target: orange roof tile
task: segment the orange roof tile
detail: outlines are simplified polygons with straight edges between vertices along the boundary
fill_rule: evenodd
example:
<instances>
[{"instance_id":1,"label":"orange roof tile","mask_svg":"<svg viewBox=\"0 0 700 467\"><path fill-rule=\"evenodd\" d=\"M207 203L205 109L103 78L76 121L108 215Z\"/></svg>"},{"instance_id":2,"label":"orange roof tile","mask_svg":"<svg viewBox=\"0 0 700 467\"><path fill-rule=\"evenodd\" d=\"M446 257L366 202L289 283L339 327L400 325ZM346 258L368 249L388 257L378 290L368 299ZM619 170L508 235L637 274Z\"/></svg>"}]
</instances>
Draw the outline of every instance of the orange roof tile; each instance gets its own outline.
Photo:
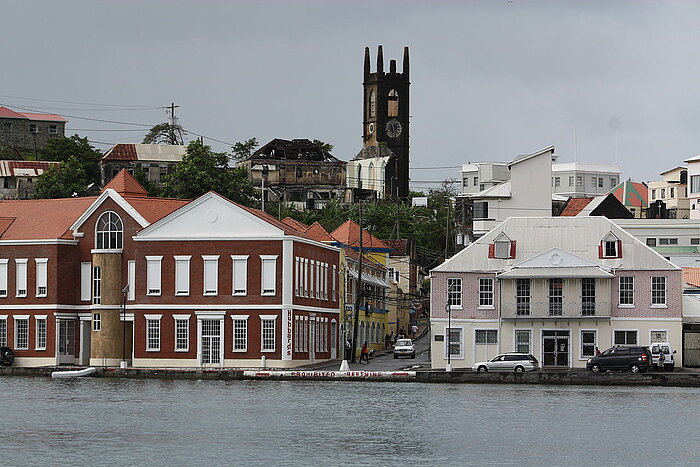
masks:
<instances>
[{"instance_id":1,"label":"orange roof tile","mask_svg":"<svg viewBox=\"0 0 700 467\"><path fill-rule=\"evenodd\" d=\"M331 235L334 239L346 245L353 247L360 247L360 228L358 224L351 220L348 220L331 233ZM370 233L365 229L363 229L363 248L374 248L391 249L386 244Z\"/></svg>"},{"instance_id":2,"label":"orange roof tile","mask_svg":"<svg viewBox=\"0 0 700 467\"><path fill-rule=\"evenodd\" d=\"M282 219L281 223L282 222L295 229L302 232L306 231L310 226L307 225L301 222L290 217L285 217L287 218Z\"/></svg>"},{"instance_id":3,"label":"orange roof tile","mask_svg":"<svg viewBox=\"0 0 700 467\"><path fill-rule=\"evenodd\" d=\"M696 287L700 287L700 268L696 268L682 267L684 282L689 285Z\"/></svg>"},{"instance_id":4,"label":"orange roof tile","mask_svg":"<svg viewBox=\"0 0 700 467\"><path fill-rule=\"evenodd\" d=\"M102 191L109 189L113 189L122 196L141 197L148 197L148 192L138 182L126 169L122 169L103 189Z\"/></svg>"},{"instance_id":5,"label":"orange roof tile","mask_svg":"<svg viewBox=\"0 0 700 467\"><path fill-rule=\"evenodd\" d=\"M190 200L175 199L169 198L137 197L125 197L123 198L146 219L149 223L153 223L164 217L190 202Z\"/></svg>"},{"instance_id":6,"label":"orange roof tile","mask_svg":"<svg viewBox=\"0 0 700 467\"><path fill-rule=\"evenodd\" d=\"M334 242L335 240L323 226L317 222L314 222L305 232L308 236L317 241L322 242Z\"/></svg>"},{"instance_id":7,"label":"orange roof tile","mask_svg":"<svg viewBox=\"0 0 700 467\"><path fill-rule=\"evenodd\" d=\"M96 199L96 197L82 197L78 198L19 200L6 200L0 201L0 218L14 218L14 221L10 223L0 237L0 240L24 240L73 238L72 232L69 232L70 227L88 208Z\"/></svg>"},{"instance_id":8,"label":"orange roof tile","mask_svg":"<svg viewBox=\"0 0 700 467\"><path fill-rule=\"evenodd\" d=\"M594 198L570 198L567 202L565 206L560 215L561 216L570 216L572 217L578 215Z\"/></svg>"}]
</instances>

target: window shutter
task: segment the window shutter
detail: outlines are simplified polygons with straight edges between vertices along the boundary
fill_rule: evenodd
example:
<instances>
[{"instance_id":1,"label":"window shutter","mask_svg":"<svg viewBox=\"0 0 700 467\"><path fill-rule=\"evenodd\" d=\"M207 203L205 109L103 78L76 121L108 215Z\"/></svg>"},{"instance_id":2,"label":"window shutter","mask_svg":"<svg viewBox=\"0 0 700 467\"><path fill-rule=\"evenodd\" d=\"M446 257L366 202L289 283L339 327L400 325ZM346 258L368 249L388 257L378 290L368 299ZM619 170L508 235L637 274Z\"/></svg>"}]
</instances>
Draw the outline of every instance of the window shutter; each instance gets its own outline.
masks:
<instances>
[{"instance_id":1,"label":"window shutter","mask_svg":"<svg viewBox=\"0 0 700 467\"><path fill-rule=\"evenodd\" d=\"M81 270L81 301L89 301L91 298L91 278L92 268L90 262L82 262L80 270Z\"/></svg>"},{"instance_id":2,"label":"window shutter","mask_svg":"<svg viewBox=\"0 0 700 467\"><path fill-rule=\"evenodd\" d=\"M245 294L247 290L247 260L237 258L233 260L233 272L234 276L233 281L233 294ZM297 261L297 274L298 272L298 266L299 266Z\"/></svg>"},{"instance_id":3,"label":"window shutter","mask_svg":"<svg viewBox=\"0 0 700 467\"><path fill-rule=\"evenodd\" d=\"M275 293L275 265L276 263L274 259L263 259L262 264L262 293L264 294Z\"/></svg>"},{"instance_id":4,"label":"window shutter","mask_svg":"<svg viewBox=\"0 0 700 467\"><path fill-rule=\"evenodd\" d=\"M47 282L47 259L35 259L36 263L36 283L37 295L46 294Z\"/></svg>"},{"instance_id":5,"label":"window shutter","mask_svg":"<svg viewBox=\"0 0 700 467\"><path fill-rule=\"evenodd\" d=\"M189 273L189 260L185 259L176 259L176 293L189 293L190 280Z\"/></svg>"},{"instance_id":6,"label":"window shutter","mask_svg":"<svg viewBox=\"0 0 700 467\"><path fill-rule=\"evenodd\" d=\"M603 246L603 242L600 242L598 246L598 251L599 259L603 259L604 255Z\"/></svg>"},{"instance_id":7,"label":"window shutter","mask_svg":"<svg viewBox=\"0 0 700 467\"><path fill-rule=\"evenodd\" d=\"M622 244L621 240L617 240L617 258L622 258Z\"/></svg>"},{"instance_id":8,"label":"window shutter","mask_svg":"<svg viewBox=\"0 0 700 467\"><path fill-rule=\"evenodd\" d=\"M511 240L510 243L510 253L509 257L511 258L515 258L516 254L516 242L515 240Z\"/></svg>"},{"instance_id":9,"label":"window shutter","mask_svg":"<svg viewBox=\"0 0 700 467\"><path fill-rule=\"evenodd\" d=\"M487 245L489 246L488 253L488 258L494 258L495 256L495 244L492 243L492 244Z\"/></svg>"},{"instance_id":10,"label":"window shutter","mask_svg":"<svg viewBox=\"0 0 700 467\"><path fill-rule=\"evenodd\" d=\"M9 259L0 259L0 296L7 296L8 292L7 293L8 277L8 265Z\"/></svg>"},{"instance_id":11,"label":"window shutter","mask_svg":"<svg viewBox=\"0 0 700 467\"><path fill-rule=\"evenodd\" d=\"M25 291L22 293L26 294L27 284L27 263L24 259L22 263L17 260L16 267L16 288L19 296L21 291Z\"/></svg>"},{"instance_id":12,"label":"window shutter","mask_svg":"<svg viewBox=\"0 0 700 467\"><path fill-rule=\"evenodd\" d=\"M160 294L161 288L161 259L147 258L147 283L148 293Z\"/></svg>"},{"instance_id":13,"label":"window shutter","mask_svg":"<svg viewBox=\"0 0 700 467\"><path fill-rule=\"evenodd\" d=\"M218 261L215 259L204 259L204 294L216 294L218 291Z\"/></svg>"}]
</instances>

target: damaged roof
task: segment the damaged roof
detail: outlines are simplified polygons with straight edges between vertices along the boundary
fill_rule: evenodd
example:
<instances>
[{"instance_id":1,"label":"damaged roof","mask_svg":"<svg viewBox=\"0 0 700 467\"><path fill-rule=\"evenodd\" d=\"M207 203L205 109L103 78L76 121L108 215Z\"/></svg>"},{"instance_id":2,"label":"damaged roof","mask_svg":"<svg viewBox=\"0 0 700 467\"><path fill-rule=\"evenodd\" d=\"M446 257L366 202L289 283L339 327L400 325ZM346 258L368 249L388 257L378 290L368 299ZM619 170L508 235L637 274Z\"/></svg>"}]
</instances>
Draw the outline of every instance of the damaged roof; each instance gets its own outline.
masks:
<instances>
[{"instance_id":1,"label":"damaged roof","mask_svg":"<svg viewBox=\"0 0 700 467\"><path fill-rule=\"evenodd\" d=\"M277 138L272 140L253 153L247 160L265 159L284 160L294 160L314 162L328 162L345 164L345 162L341 161L332 155L329 151L320 148L310 140L306 139L293 139L291 141Z\"/></svg>"}]
</instances>

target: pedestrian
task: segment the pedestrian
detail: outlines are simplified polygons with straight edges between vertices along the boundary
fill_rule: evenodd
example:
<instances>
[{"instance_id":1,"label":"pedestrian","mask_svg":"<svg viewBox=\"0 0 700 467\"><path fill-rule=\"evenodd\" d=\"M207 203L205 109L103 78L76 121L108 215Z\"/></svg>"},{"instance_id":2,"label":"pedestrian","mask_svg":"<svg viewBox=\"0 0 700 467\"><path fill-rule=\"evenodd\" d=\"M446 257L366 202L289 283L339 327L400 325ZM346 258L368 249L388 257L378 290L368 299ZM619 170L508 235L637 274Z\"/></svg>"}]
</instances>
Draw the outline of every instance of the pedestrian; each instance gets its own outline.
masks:
<instances>
[{"instance_id":1,"label":"pedestrian","mask_svg":"<svg viewBox=\"0 0 700 467\"><path fill-rule=\"evenodd\" d=\"M391 335L387 334L385 336L385 348L388 349L389 349L391 344L390 336Z\"/></svg>"},{"instance_id":2,"label":"pedestrian","mask_svg":"<svg viewBox=\"0 0 700 467\"><path fill-rule=\"evenodd\" d=\"M369 362L369 357L368 359L369 353L367 341L365 341L361 349L360 364L363 360L368 364Z\"/></svg>"},{"instance_id":3,"label":"pedestrian","mask_svg":"<svg viewBox=\"0 0 700 467\"><path fill-rule=\"evenodd\" d=\"M599 356L601 353L598 347L596 345L595 350L595 356Z\"/></svg>"},{"instance_id":4,"label":"pedestrian","mask_svg":"<svg viewBox=\"0 0 700 467\"><path fill-rule=\"evenodd\" d=\"M350 339L348 338L345 343L345 360L351 360L352 354L352 343Z\"/></svg>"},{"instance_id":5,"label":"pedestrian","mask_svg":"<svg viewBox=\"0 0 700 467\"><path fill-rule=\"evenodd\" d=\"M392 330L389 337L389 347L391 347L395 342L395 336L393 330Z\"/></svg>"},{"instance_id":6,"label":"pedestrian","mask_svg":"<svg viewBox=\"0 0 700 467\"><path fill-rule=\"evenodd\" d=\"M402 326L399 331L399 338L404 338L406 334L406 332Z\"/></svg>"},{"instance_id":7,"label":"pedestrian","mask_svg":"<svg viewBox=\"0 0 700 467\"><path fill-rule=\"evenodd\" d=\"M417 326L414 323L411 327L412 338L413 337L414 339L418 330Z\"/></svg>"},{"instance_id":8,"label":"pedestrian","mask_svg":"<svg viewBox=\"0 0 700 467\"><path fill-rule=\"evenodd\" d=\"M664 371L665 355L662 349L659 346L658 366L659 371Z\"/></svg>"}]
</instances>

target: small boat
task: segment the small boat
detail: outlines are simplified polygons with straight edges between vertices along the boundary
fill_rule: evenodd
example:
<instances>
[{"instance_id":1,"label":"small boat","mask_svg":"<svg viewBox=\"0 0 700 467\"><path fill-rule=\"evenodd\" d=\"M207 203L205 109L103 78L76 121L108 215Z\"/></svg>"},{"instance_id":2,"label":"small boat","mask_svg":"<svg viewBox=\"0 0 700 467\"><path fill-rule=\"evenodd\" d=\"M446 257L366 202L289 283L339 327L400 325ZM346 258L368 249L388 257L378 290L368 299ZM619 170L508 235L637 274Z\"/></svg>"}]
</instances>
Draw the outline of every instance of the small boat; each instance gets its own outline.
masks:
<instances>
[{"instance_id":1,"label":"small boat","mask_svg":"<svg viewBox=\"0 0 700 467\"><path fill-rule=\"evenodd\" d=\"M51 378L67 378L88 376L94 374L97 370L93 367L90 367L78 370L55 371L51 373Z\"/></svg>"}]
</instances>

